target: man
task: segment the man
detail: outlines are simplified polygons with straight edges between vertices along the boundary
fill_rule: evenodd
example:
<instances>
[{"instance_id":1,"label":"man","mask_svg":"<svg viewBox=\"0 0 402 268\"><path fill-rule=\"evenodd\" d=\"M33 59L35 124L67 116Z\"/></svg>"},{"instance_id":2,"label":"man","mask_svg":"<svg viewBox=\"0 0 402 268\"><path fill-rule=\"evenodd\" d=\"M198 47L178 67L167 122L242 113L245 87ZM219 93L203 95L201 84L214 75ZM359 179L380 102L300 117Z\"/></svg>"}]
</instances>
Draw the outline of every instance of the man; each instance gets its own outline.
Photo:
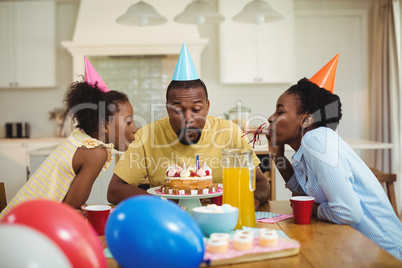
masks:
<instances>
[{"instance_id":1,"label":"man","mask_svg":"<svg viewBox=\"0 0 402 268\"><path fill-rule=\"evenodd\" d=\"M115 204L134 195L146 194L145 190L140 189L138 185L148 177L151 187L162 185L169 165L177 164L182 165L184 162L187 166L194 164L196 155L198 155L201 163L205 162L212 170L214 183L222 182L221 148L236 147L251 149L246 138L241 138L242 133L239 127L230 121L208 115L210 103L206 87L196 72L186 47L183 45L173 79L167 89L166 98L167 117L156 121L143 127L137 132L135 140L120 159L114 170L114 174L109 184L108 195L108 201ZM270 186L260 169L256 167L256 187L254 195L256 209L268 200L270 193ZM258 167L259 161L253 152L253 164Z\"/></svg>"}]
</instances>

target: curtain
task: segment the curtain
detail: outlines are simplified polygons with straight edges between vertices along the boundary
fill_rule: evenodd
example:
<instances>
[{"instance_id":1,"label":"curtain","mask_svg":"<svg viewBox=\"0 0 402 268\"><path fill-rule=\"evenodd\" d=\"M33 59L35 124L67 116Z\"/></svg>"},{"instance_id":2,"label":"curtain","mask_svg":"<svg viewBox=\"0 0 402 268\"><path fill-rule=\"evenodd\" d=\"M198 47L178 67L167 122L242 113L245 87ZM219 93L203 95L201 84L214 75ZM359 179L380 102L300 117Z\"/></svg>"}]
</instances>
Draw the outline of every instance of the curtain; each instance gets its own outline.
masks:
<instances>
[{"instance_id":1,"label":"curtain","mask_svg":"<svg viewBox=\"0 0 402 268\"><path fill-rule=\"evenodd\" d=\"M396 191L398 200L401 192L401 185L400 181L402 177L399 160L402 152L402 103L400 81L400 39L400 15L399 0L379 0L373 2L373 15L372 54L372 58L370 74L371 79L370 84L371 118L373 119L371 137L374 140L394 144L393 149L389 150L375 150L373 163L376 168L385 172L397 173L397 183ZM400 205L400 199L396 202Z\"/></svg>"}]
</instances>

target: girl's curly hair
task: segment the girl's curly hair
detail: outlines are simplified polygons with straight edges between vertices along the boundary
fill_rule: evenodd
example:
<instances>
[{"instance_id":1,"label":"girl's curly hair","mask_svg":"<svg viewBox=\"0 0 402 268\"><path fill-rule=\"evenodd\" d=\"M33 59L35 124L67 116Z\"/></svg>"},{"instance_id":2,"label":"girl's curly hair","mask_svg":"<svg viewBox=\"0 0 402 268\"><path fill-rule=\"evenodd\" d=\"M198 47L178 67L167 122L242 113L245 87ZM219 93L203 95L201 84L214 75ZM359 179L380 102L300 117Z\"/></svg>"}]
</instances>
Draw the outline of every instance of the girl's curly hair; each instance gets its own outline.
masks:
<instances>
[{"instance_id":1,"label":"girl's curly hair","mask_svg":"<svg viewBox=\"0 0 402 268\"><path fill-rule=\"evenodd\" d=\"M342 105L339 96L336 95L325 89L320 87L306 78L302 78L304 79L299 80L297 84L290 87L286 92L295 95L298 102L297 110L298 114L312 114L314 118L313 126L318 127L323 126L328 127L334 130L337 128L342 117L342 111L341 107Z\"/></svg>"},{"instance_id":2,"label":"girl's curly hair","mask_svg":"<svg viewBox=\"0 0 402 268\"><path fill-rule=\"evenodd\" d=\"M119 104L129 101L127 95L121 92L115 91L104 92L99 89L97 85L97 82L93 85L83 81L79 82L73 82L65 94L64 100L67 111L77 123L77 126L83 130L89 135L99 130L100 123L103 121L107 124L109 116L112 116L119 111Z\"/></svg>"}]
</instances>

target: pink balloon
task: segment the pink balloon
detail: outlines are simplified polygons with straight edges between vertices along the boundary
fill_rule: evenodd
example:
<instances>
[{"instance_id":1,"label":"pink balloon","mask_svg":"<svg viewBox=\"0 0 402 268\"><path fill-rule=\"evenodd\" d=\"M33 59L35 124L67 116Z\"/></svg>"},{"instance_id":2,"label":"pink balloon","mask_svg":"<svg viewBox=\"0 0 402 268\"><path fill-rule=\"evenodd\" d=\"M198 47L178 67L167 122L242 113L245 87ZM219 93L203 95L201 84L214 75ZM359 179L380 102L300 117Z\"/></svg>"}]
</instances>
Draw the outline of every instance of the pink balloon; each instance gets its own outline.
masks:
<instances>
[{"instance_id":1,"label":"pink balloon","mask_svg":"<svg viewBox=\"0 0 402 268\"><path fill-rule=\"evenodd\" d=\"M83 216L78 213L71 207L65 204L49 200L33 200L22 203L14 208L3 218L2 222L7 223L15 223L28 226L37 230L44 234L59 246L74 267L93 267L106 268L107 264L103 252L103 247L95 231L86 221Z\"/></svg>"}]
</instances>

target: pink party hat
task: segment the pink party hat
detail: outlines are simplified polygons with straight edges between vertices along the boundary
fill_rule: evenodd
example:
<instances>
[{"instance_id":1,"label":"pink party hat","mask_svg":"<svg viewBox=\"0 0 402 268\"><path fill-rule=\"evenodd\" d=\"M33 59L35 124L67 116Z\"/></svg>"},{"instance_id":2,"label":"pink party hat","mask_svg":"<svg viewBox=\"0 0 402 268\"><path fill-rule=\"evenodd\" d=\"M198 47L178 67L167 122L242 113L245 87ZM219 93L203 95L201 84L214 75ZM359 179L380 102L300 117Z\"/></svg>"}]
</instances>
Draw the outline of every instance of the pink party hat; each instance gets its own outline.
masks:
<instances>
[{"instance_id":1,"label":"pink party hat","mask_svg":"<svg viewBox=\"0 0 402 268\"><path fill-rule=\"evenodd\" d=\"M333 93L335 80L337 65L338 63L339 53L332 59L321 69L311 78L309 80L314 83L318 85L318 86L330 91Z\"/></svg>"},{"instance_id":2,"label":"pink party hat","mask_svg":"<svg viewBox=\"0 0 402 268\"><path fill-rule=\"evenodd\" d=\"M109 92L110 90L106 85L93 66L87 58L88 57L84 56L85 62L85 81L89 83L90 84L95 85L96 81L99 89L104 92Z\"/></svg>"}]
</instances>

